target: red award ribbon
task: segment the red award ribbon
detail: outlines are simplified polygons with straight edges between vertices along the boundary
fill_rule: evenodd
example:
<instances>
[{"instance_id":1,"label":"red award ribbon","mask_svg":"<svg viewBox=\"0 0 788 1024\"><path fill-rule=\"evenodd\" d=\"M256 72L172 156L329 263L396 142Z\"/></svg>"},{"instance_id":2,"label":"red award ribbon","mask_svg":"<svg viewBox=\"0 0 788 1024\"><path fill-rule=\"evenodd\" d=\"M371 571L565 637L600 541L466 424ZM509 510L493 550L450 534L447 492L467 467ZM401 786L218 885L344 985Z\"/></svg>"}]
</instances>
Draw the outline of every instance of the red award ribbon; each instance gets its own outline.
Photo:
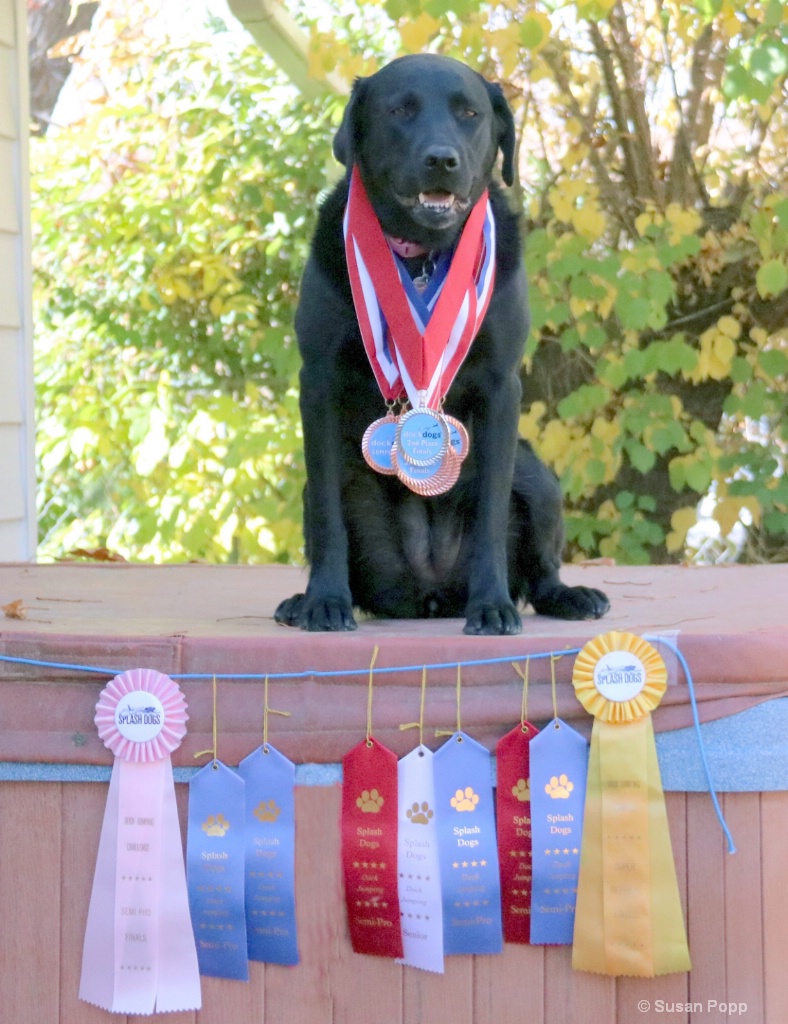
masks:
<instances>
[{"instance_id":1,"label":"red award ribbon","mask_svg":"<svg viewBox=\"0 0 788 1024\"><path fill-rule=\"evenodd\" d=\"M365 348L381 392L387 401L399 398L404 386L413 408L438 406L457 373L484 318L492 294L495 269L495 230L487 192L482 194L469 215L426 328L422 327L406 294L393 255L364 188L357 166L353 169L344 226L347 263L354 303ZM391 336L387 339L382 317Z\"/></svg>"},{"instance_id":2,"label":"red award ribbon","mask_svg":"<svg viewBox=\"0 0 788 1024\"><path fill-rule=\"evenodd\" d=\"M352 947L355 952L394 958L403 958L397 871L398 775L396 755L369 736L343 758L342 827L342 857L345 894Z\"/></svg>"},{"instance_id":3,"label":"red award ribbon","mask_svg":"<svg viewBox=\"0 0 788 1024\"><path fill-rule=\"evenodd\" d=\"M508 942L526 944L530 942L530 926L532 883L532 845L530 779L530 742L539 731L529 722L525 721L503 736L496 747L497 777L496 807L497 813L499 862L501 879L504 939Z\"/></svg>"}]
</instances>

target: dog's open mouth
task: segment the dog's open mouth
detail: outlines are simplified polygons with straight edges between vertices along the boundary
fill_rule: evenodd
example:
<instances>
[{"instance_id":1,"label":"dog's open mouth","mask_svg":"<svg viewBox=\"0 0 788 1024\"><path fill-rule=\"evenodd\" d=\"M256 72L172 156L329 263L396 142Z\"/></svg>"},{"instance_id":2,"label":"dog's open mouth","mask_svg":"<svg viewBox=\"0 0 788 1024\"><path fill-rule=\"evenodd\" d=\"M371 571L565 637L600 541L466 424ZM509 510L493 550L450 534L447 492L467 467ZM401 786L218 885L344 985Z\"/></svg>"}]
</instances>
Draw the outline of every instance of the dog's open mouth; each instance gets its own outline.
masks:
<instances>
[{"instance_id":1,"label":"dog's open mouth","mask_svg":"<svg viewBox=\"0 0 788 1024\"><path fill-rule=\"evenodd\" d=\"M465 212L470 205L470 200L458 196L453 193L441 190L427 192L420 192L417 197L410 197L398 196L399 201L405 206L413 210L420 210L430 214L442 215Z\"/></svg>"}]
</instances>

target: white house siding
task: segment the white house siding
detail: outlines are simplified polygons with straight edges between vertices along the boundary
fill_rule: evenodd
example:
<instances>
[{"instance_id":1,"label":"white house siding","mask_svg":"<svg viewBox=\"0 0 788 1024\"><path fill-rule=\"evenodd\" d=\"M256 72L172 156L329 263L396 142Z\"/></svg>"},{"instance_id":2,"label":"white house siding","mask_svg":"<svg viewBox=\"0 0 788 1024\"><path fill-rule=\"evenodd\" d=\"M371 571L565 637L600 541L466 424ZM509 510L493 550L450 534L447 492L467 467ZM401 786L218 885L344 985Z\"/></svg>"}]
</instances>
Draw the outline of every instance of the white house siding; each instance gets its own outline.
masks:
<instances>
[{"instance_id":1,"label":"white house siding","mask_svg":"<svg viewBox=\"0 0 788 1024\"><path fill-rule=\"evenodd\" d=\"M30 560L35 556L35 495L31 304L30 299L30 254L27 134L27 60L24 0L0 0L0 561Z\"/></svg>"}]
</instances>

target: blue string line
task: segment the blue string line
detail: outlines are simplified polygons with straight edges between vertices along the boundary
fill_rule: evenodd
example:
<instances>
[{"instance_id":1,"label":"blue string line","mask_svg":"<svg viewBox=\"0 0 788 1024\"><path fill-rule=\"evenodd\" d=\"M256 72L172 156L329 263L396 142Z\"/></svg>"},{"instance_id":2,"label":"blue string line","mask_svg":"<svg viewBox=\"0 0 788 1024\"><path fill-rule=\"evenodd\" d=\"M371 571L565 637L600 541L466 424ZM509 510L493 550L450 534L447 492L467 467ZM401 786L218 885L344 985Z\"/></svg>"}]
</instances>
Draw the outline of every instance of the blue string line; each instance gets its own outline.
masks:
<instances>
[{"instance_id":1,"label":"blue string line","mask_svg":"<svg viewBox=\"0 0 788 1024\"><path fill-rule=\"evenodd\" d=\"M693 680L688 664L677 646L660 636L643 637L650 642L661 644L671 650L679 661L686 679L699 752L713 806L721 827L727 839L729 854L736 851L732 836L723 815L712 780L701 732ZM263 680L267 675L269 679L297 679L368 675L369 668L352 670L336 671L321 671L311 670L289 673L211 673L189 673L171 674L169 678L184 680L207 680L215 678L219 680ZM459 665L465 667L510 663L524 659L543 660L559 655L577 655L581 648L574 648L538 654L515 654L504 657L432 664L375 668L375 675L417 671L422 670L454 669ZM123 670L94 666L55 662L0 655L0 662L71 671L91 673L113 677L120 674Z\"/></svg>"},{"instance_id":2,"label":"blue string line","mask_svg":"<svg viewBox=\"0 0 788 1024\"><path fill-rule=\"evenodd\" d=\"M643 636L648 642L661 644L670 649L678 659L684 673L690 698L690 703L699 752L707 783L708 789L716 815L727 840L729 854L736 854L736 848L719 803L712 779L709 765L707 759L701 731L693 680L689 667L681 651L671 642L659 636Z\"/></svg>"},{"instance_id":3,"label":"blue string line","mask_svg":"<svg viewBox=\"0 0 788 1024\"><path fill-rule=\"evenodd\" d=\"M323 678L342 676L369 676L369 667L358 669L324 671L310 670L287 673L168 673L169 677L174 680L227 680L235 679L244 680L286 679ZM577 655L581 648L564 648L559 651L533 654L514 654L503 657L475 660L387 667L380 668L375 666L374 675L427 670L456 669L458 664L462 667L510 663L527 659L538 660L565 655ZM71 671L78 671L105 675L113 677L127 670L75 664L54 662L0 655L0 662L4 662Z\"/></svg>"}]
</instances>

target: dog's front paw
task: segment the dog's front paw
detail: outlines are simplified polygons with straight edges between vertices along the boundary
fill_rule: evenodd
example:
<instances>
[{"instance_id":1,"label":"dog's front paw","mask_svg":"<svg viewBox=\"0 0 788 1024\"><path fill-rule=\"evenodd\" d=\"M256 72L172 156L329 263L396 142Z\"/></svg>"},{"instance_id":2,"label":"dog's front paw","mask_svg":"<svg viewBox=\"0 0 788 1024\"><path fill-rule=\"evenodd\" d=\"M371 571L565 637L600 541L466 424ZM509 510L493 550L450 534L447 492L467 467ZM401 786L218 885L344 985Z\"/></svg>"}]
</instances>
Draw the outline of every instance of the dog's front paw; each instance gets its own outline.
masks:
<instances>
[{"instance_id":1,"label":"dog's front paw","mask_svg":"<svg viewBox=\"0 0 788 1024\"><path fill-rule=\"evenodd\" d=\"M464 627L464 633L474 635L511 635L520 634L522 627L521 618L514 604L510 601L503 600L499 602L476 602L469 604L466 613L466 623Z\"/></svg>"},{"instance_id":2,"label":"dog's front paw","mask_svg":"<svg viewBox=\"0 0 788 1024\"><path fill-rule=\"evenodd\" d=\"M297 594L280 603L274 614L275 621L281 624L297 627L307 631L351 631L357 628L349 600L339 597L313 597L303 594Z\"/></svg>"},{"instance_id":3,"label":"dog's front paw","mask_svg":"<svg viewBox=\"0 0 788 1024\"><path fill-rule=\"evenodd\" d=\"M570 587L563 584L559 584L532 601L534 609L538 614L569 620L584 620L601 618L610 608L609 600L604 593L597 589L582 586Z\"/></svg>"},{"instance_id":4,"label":"dog's front paw","mask_svg":"<svg viewBox=\"0 0 788 1024\"><path fill-rule=\"evenodd\" d=\"M289 598L284 600L279 604L274 613L274 619L277 623L291 627L298 627L300 624L299 619L305 596L303 593L298 593Z\"/></svg>"}]
</instances>

